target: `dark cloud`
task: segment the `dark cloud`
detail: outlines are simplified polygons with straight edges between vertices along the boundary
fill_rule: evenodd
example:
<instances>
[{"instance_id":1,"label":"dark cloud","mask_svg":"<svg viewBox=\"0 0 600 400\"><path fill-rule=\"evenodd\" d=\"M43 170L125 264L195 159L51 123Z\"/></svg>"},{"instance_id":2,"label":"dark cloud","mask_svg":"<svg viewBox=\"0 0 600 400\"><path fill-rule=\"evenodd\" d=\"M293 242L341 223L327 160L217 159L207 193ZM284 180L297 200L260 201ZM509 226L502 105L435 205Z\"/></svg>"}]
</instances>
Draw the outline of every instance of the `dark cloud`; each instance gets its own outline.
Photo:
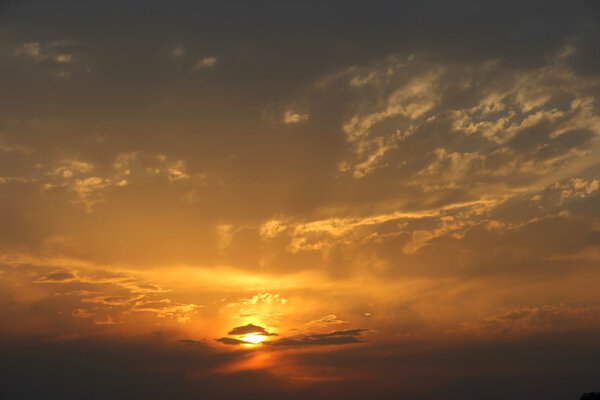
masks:
<instances>
[{"instance_id":1,"label":"dark cloud","mask_svg":"<svg viewBox=\"0 0 600 400\"><path fill-rule=\"evenodd\" d=\"M247 325L236 327L229 331L227 335L237 336L241 336L251 334L257 334L263 336L277 336L277 334L268 332L265 328L257 325L251 324L247 324ZM239 345L251 343L244 340L227 337L221 337L223 338L216 339L216 341L227 345Z\"/></svg>"},{"instance_id":2,"label":"dark cloud","mask_svg":"<svg viewBox=\"0 0 600 400\"><path fill-rule=\"evenodd\" d=\"M583 393L580 398L580 400L595 400L600 399L600 392L586 392L588 393Z\"/></svg>"},{"instance_id":3,"label":"dark cloud","mask_svg":"<svg viewBox=\"0 0 600 400\"><path fill-rule=\"evenodd\" d=\"M209 345L205 342L200 340L188 339L182 339L178 341L178 342L183 344L189 347L202 348L206 347Z\"/></svg>"},{"instance_id":4,"label":"dark cloud","mask_svg":"<svg viewBox=\"0 0 600 400\"><path fill-rule=\"evenodd\" d=\"M72 281L77 279L77 278L73 273L66 271L61 271L57 272L54 272L45 276L39 278L38 281L41 282L67 282Z\"/></svg>"},{"instance_id":5,"label":"dark cloud","mask_svg":"<svg viewBox=\"0 0 600 400\"><path fill-rule=\"evenodd\" d=\"M273 333L270 333L263 327L252 324L248 324L246 325L233 328L227 335L244 335L248 334L257 333L264 336L277 336Z\"/></svg>"},{"instance_id":6,"label":"dark cloud","mask_svg":"<svg viewBox=\"0 0 600 400\"><path fill-rule=\"evenodd\" d=\"M250 343L243 340L232 338L227 337L223 337L215 340L217 341L217 342L228 345L238 345L247 344Z\"/></svg>"},{"instance_id":7,"label":"dark cloud","mask_svg":"<svg viewBox=\"0 0 600 400\"><path fill-rule=\"evenodd\" d=\"M359 343L365 342L360 339L360 335L368 331L368 329L351 329L347 330L341 330L324 333L318 333L286 337L280 339L261 342L263 344L273 346L310 346L333 345L341 345ZM249 324L248 326L238 327L244 329L234 329L228 334L233 335L241 335L253 333L257 333L264 336L276 336L276 335L256 330L256 326ZM243 340L225 337L215 340L218 342L229 345L240 345L250 343ZM246 327L251 326L251 328Z\"/></svg>"},{"instance_id":8,"label":"dark cloud","mask_svg":"<svg viewBox=\"0 0 600 400\"><path fill-rule=\"evenodd\" d=\"M343 330L328 332L330 333L301 335L292 337L282 338L277 340L264 342L265 344L275 346L308 346L331 345L342 345L360 343L365 342L359 338L362 333L368 332L368 329L352 329L350 330Z\"/></svg>"}]
</instances>

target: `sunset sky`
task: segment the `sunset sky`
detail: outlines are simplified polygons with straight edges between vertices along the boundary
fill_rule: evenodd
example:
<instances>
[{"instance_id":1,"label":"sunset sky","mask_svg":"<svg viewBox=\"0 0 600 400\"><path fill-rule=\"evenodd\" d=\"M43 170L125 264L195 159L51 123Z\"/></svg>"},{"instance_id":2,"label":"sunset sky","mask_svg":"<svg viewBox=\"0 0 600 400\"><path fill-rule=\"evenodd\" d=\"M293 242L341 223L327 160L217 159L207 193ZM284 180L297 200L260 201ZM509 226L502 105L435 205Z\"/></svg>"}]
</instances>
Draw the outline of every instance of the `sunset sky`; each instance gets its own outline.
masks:
<instances>
[{"instance_id":1,"label":"sunset sky","mask_svg":"<svg viewBox=\"0 0 600 400\"><path fill-rule=\"evenodd\" d=\"M600 391L600 4L596 0L458 1L162 1L0 0L0 399L466 399L578 399L582 392Z\"/></svg>"}]
</instances>

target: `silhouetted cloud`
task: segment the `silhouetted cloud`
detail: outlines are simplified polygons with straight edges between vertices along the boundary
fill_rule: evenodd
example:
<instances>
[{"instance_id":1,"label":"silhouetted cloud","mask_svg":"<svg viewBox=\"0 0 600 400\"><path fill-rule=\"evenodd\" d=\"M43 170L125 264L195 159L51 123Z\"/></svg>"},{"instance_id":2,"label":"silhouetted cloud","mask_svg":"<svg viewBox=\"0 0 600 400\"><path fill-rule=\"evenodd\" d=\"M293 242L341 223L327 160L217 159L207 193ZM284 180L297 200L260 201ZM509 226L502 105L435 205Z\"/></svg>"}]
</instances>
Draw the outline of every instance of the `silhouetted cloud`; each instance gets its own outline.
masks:
<instances>
[{"instance_id":1,"label":"silhouetted cloud","mask_svg":"<svg viewBox=\"0 0 600 400\"><path fill-rule=\"evenodd\" d=\"M250 343L243 340L232 338L227 337L223 337L215 340L218 342L228 345L238 345L247 344Z\"/></svg>"},{"instance_id":2,"label":"silhouetted cloud","mask_svg":"<svg viewBox=\"0 0 600 400\"><path fill-rule=\"evenodd\" d=\"M583 393L580 398L580 400L600 400L600 392L586 392L588 393Z\"/></svg>"},{"instance_id":3,"label":"silhouetted cloud","mask_svg":"<svg viewBox=\"0 0 600 400\"><path fill-rule=\"evenodd\" d=\"M282 338L278 340L263 342L266 344L274 346L297 346L330 345L341 345L365 342L359 338L361 334L367 332L369 329L352 329L350 330L344 330L334 331L327 333L302 335L291 337Z\"/></svg>"},{"instance_id":4,"label":"silhouetted cloud","mask_svg":"<svg viewBox=\"0 0 600 400\"><path fill-rule=\"evenodd\" d=\"M233 328L227 335L243 335L255 333L265 336L275 336L278 334L268 332L263 327L252 324L248 324L246 325Z\"/></svg>"},{"instance_id":5,"label":"silhouetted cloud","mask_svg":"<svg viewBox=\"0 0 600 400\"><path fill-rule=\"evenodd\" d=\"M208 346L209 345L205 342L200 340L188 339L182 339L178 341L178 342L190 347L199 347L203 348Z\"/></svg>"},{"instance_id":6,"label":"silhouetted cloud","mask_svg":"<svg viewBox=\"0 0 600 400\"><path fill-rule=\"evenodd\" d=\"M351 329L347 330L339 330L326 333L316 333L286 337L280 339L261 342L262 344L274 346L309 346L332 345L341 345L359 343L365 342L360 339L360 335L368 331L368 329ZM261 333L266 331L260 331L257 326L250 324L246 326L236 328L228 334L233 335L258 334L265 336L277 336L274 334L268 333ZM227 337L223 337L215 340L218 342L229 345L241 345L251 343L242 339L238 339Z\"/></svg>"},{"instance_id":7,"label":"silhouetted cloud","mask_svg":"<svg viewBox=\"0 0 600 400\"><path fill-rule=\"evenodd\" d=\"M58 271L39 278L37 282L50 282L48 283L54 282L59 283L64 282L68 282L72 281L77 280L77 276L72 273L68 271Z\"/></svg>"}]
</instances>

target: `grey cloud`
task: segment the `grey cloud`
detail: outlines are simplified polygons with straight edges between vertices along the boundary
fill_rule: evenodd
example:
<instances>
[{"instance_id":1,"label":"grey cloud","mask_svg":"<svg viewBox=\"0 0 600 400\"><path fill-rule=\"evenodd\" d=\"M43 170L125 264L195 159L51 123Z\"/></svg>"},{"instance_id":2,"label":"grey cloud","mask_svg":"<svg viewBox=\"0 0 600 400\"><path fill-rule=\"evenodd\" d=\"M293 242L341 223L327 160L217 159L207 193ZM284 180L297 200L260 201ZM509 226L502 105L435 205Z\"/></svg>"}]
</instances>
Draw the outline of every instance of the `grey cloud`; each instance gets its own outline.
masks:
<instances>
[{"instance_id":1,"label":"grey cloud","mask_svg":"<svg viewBox=\"0 0 600 400\"><path fill-rule=\"evenodd\" d=\"M462 324L463 328L468 331L479 332L485 332L492 335L515 335L524 334L529 335L535 332L559 332L567 330L584 330L595 329L600 326L600 306L596 304L548 304L530 307L513 308L498 314L486 317L479 321L469 321Z\"/></svg>"}]
</instances>

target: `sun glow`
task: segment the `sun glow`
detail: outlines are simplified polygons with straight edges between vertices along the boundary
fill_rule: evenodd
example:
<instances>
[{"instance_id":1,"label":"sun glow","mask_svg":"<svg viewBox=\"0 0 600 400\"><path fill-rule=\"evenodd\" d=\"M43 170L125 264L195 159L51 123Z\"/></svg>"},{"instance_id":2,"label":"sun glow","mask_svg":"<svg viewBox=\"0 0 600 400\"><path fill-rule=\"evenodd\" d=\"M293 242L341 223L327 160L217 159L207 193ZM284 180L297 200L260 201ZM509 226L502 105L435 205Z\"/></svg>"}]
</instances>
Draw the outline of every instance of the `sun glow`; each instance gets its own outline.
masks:
<instances>
[{"instance_id":1,"label":"sun glow","mask_svg":"<svg viewBox=\"0 0 600 400\"><path fill-rule=\"evenodd\" d=\"M258 344L262 343L265 339L265 337L264 336L257 333L251 333L242 337L242 340L251 344Z\"/></svg>"}]
</instances>

